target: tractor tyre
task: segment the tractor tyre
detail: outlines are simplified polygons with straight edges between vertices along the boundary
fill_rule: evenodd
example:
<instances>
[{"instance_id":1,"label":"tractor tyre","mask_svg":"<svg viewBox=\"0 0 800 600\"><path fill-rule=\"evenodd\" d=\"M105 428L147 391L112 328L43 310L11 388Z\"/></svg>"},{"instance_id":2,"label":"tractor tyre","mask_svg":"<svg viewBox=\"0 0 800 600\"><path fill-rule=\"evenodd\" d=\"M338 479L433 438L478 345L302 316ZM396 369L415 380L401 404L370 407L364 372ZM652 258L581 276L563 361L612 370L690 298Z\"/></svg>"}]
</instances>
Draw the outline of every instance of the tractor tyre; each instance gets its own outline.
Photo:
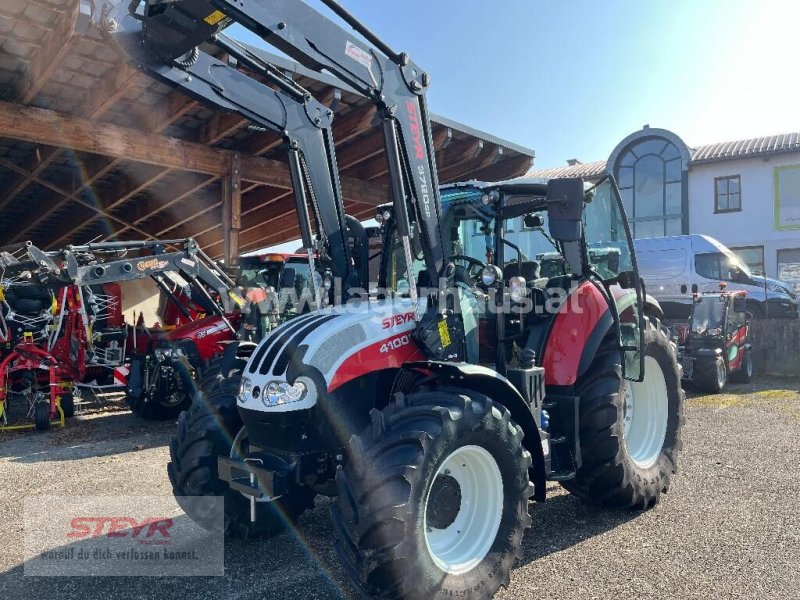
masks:
<instances>
[{"instance_id":1,"label":"tractor tyre","mask_svg":"<svg viewBox=\"0 0 800 600\"><path fill-rule=\"evenodd\" d=\"M693 379L693 385L697 390L709 393L720 393L724 388L727 382L728 374L724 359L720 357L704 360L695 360Z\"/></svg>"},{"instance_id":2,"label":"tractor tyre","mask_svg":"<svg viewBox=\"0 0 800 600\"><path fill-rule=\"evenodd\" d=\"M732 381L739 383L749 383L753 377L754 369L751 352L746 350L742 359L742 363L739 370L729 376Z\"/></svg>"},{"instance_id":3,"label":"tractor tyre","mask_svg":"<svg viewBox=\"0 0 800 600\"><path fill-rule=\"evenodd\" d=\"M576 384L576 392L580 396L579 429L582 464L573 479L561 483L566 489L586 502L620 508L648 509L658 502L662 493L667 493L673 475L677 472L677 455L681 448L681 433L685 395L681 387L681 373L672 344L660 327L648 324L645 334L645 378L640 384L622 379L621 358L615 333L609 334L599 348L592 365Z\"/></svg>"},{"instance_id":4,"label":"tractor tyre","mask_svg":"<svg viewBox=\"0 0 800 600\"><path fill-rule=\"evenodd\" d=\"M508 586L510 571L516 559L521 557L523 533L532 524L527 508L533 489L528 473L532 458L522 445L523 430L511 420L509 410L485 396L460 389L443 387L430 391L416 391L400 398L396 404L372 412L372 425L351 440L343 467L337 472L338 502L331 511L338 538L336 549L346 571L357 587L369 597L426 599L436 597L489 598L502 586Z\"/></svg>"},{"instance_id":5,"label":"tractor tyre","mask_svg":"<svg viewBox=\"0 0 800 600\"><path fill-rule=\"evenodd\" d=\"M128 393L127 398L128 403L134 415L145 420L171 420L176 418L191 406L194 393L193 387L190 383L191 377L185 377L177 370L183 366L177 366L170 364L168 368L169 377L175 378L178 389L168 397L164 397L160 394L148 400L149 393L143 387L149 383L143 381L141 394L135 395ZM151 364L158 369L156 386L159 387L158 379L165 376L165 371L155 359L151 357Z\"/></svg>"},{"instance_id":6,"label":"tractor tyre","mask_svg":"<svg viewBox=\"0 0 800 600\"><path fill-rule=\"evenodd\" d=\"M61 395L60 404L63 413L65 418L72 418L75 413L74 397L72 393L65 393Z\"/></svg>"},{"instance_id":7,"label":"tractor tyre","mask_svg":"<svg viewBox=\"0 0 800 600\"><path fill-rule=\"evenodd\" d=\"M217 457L234 455L233 444L243 426L237 411L236 400L241 374L236 370L229 378L216 384L217 388L214 392L195 401L189 409L180 415L177 432L170 442L170 462L167 469L176 500L190 518L209 531L223 531L226 536L270 536L280 534L304 512L313 507L314 492L298 486L277 500L256 503L256 522L250 522L250 499L228 487L227 483L218 478ZM216 512L209 514L208 503L194 500L198 497L222 497L224 501L224 522L218 522Z\"/></svg>"},{"instance_id":8,"label":"tractor tyre","mask_svg":"<svg viewBox=\"0 0 800 600\"><path fill-rule=\"evenodd\" d=\"M50 403L47 401L37 401L34 407L34 419L35 429L41 431L47 430L51 427L50 410Z\"/></svg>"}]
</instances>

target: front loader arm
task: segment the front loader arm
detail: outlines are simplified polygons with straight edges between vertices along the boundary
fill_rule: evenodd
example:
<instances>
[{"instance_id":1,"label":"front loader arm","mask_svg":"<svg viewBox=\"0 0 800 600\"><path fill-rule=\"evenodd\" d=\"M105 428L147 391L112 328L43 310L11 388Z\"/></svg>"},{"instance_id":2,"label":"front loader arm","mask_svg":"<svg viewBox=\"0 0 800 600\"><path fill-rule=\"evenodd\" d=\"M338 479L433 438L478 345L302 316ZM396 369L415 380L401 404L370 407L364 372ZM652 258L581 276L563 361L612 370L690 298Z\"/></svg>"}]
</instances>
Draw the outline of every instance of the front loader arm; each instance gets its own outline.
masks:
<instances>
[{"instance_id":1,"label":"front loader arm","mask_svg":"<svg viewBox=\"0 0 800 600\"><path fill-rule=\"evenodd\" d=\"M321 0L370 43L371 47L300 0L273 0L241 3L235 0L208 0L209 5L246 27L280 50L307 67L317 71L329 71L375 103L383 120L392 191L395 201L395 214L399 216L400 235L408 235L404 230L408 212L412 215L418 226L426 266L432 283L444 276L448 258L440 226L441 210L430 120L425 94L429 84L429 75L412 62L405 53L396 53L333 0Z\"/></svg>"},{"instance_id":2,"label":"front loader arm","mask_svg":"<svg viewBox=\"0 0 800 600\"><path fill-rule=\"evenodd\" d=\"M145 2L143 11L130 11L141 3L124 0L104 0L92 3L92 19L105 30L137 67L150 76L186 93L204 104L235 113L261 127L282 135L288 149L297 212L303 245L313 260L314 246L307 204L311 204L320 234L333 264L334 275L344 280L346 288L360 284L353 270L350 250L347 240L344 208L331 130L333 113L302 88L242 46L218 33L230 21L220 14L191 23L193 45L185 49L187 19L180 17L172 3ZM273 89L234 67L213 57L196 46L207 40L279 88ZM195 9L205 3L191 0L185 3Z\"/></svg>"}]
</instances>

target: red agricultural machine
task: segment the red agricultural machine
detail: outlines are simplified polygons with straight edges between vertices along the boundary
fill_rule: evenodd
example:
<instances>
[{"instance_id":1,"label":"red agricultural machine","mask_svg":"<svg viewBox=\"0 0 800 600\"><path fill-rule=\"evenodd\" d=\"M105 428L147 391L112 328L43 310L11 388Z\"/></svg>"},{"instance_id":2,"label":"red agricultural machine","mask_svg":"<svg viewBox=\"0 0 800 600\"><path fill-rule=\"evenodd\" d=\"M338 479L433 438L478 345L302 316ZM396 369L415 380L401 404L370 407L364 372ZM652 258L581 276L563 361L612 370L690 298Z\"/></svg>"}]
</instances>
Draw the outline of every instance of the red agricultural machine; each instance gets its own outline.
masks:
<instances>
[{"instance_id":1,"label":"red agricultural machine","mask_svg":"<svg viewBox=\"0 0 800 600\"><path fill-rule=\"evenodd\" d=\"M682 364L684 381L701 391L719 393L724 389L728 381L748 383L753 375L753 363L749 332L750 322L752 318L747 300L747 291L726 291L726 285L722 282L720 292L695 294L688 324L679 340L679 358Z\"/></svg>"},{"instance_id":2,"label":"red agricultural machine","mask_svg":"<svg viewBox=\"0 0 800 600\"><path fill-rule=\"evenodd\" d=\"M240 310L226 314L227 321L218 314L204 314L202 301L191 301L196 310L188 315L186 310L165 320L170 324L177 320L179 326L162 330L151 330L139 337L131 359L126 388L127 401L135 415L148 419L171 419L189 407L200 382L211 368L212 376L226 347L233 341L257 342L280 323L314 307L313 282L324 286L322 273L311 274L308 257L304 254L271 253L240 258L236 284L245 301ZM190 301L186 296L169 301L168 306L186 307Z\"/></svg>"},{"instance_id":3,"label":"red agricultural machine","mask_svg":"<svg viewBox=\"0 0 800 600\"><path fill-rule=\"evenodd\" d=\"M185 297L199 295L207 308L227 321L221 302L229 302L229 295L243 302L233 288L233 283L200 252L193 239L144 242L117 242L71 246L59 251L45 252L29 243L0 249L0 394L0 414L6 427L11 396L24 398L21 407L37 429L47 429L56 417L63 426L63 418L74 415L74 395L87 379L101 379L126 362L129 347L129 327L123 320L120 282L150 277L191 317L182 300L175 296L176 287L166 282L182 281L186 284L181 293ZM10 427L31 427L24 424Z\"/></svg>"},{"instance_id":4,"label":"red agricultural machine","mask_svg":"<svg viewBox=\"0 0 800 600\"><path fill-rule=\"evenodd\" d=\"M220 31L235 21L308 68L329 73L375 103L384 135L393 205L380 211L384 246L377 291L351 283L364 280L365 264L350 247L338 193L317 205L337 216L324 229L337 277L344 277L343 302L325 289L332 306L297 316L272 330L257 344L231 344L192 407L181 415L170 449L168 472L178 502L195 522L230 535L273 534L313 505L316 494L338 497L333 513L339 558L355 585L367 595L380 598L489 597L507 583L530 521L530 500L545 501L548 481L556 481L584 501L626 508L649 509L669 488L679 454L683 396L675 350L657 320L645 317L645 299L622 201L611 176L588 190L580 179L471 182L439 188L426 97L430 76L405 54L393 51L333 0L320 1L354 30L345 29L299 0L150 0L139 2L96 0L86 13L146 72L213 105L237 111L259 124L269 121L260 112L277 95L258 78L292 88L279 71L223 36ZM340 188L330 128L333 112L312 103L309 93L294 93L283 114L313 115L312 124L285 131L297 199ZM224 496L225 522L216 522L192 499L198 496ZM557 252L565 268L544 276L535 255ZM313 247L307 215L297 202L305 249ZM515 218L537 224L521 237L510 235ZM208 53L214 45L238 62L220 62Z\"/></svg>"}]
</instances>

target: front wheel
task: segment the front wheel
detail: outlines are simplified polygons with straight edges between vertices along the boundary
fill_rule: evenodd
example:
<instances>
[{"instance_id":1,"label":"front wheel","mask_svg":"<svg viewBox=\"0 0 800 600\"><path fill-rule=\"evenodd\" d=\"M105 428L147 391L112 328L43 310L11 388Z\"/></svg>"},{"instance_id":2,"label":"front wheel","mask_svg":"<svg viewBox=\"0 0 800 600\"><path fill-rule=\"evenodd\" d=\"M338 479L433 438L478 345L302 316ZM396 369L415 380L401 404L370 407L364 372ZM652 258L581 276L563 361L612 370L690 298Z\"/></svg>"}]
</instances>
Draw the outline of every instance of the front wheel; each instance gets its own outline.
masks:
<instances>
[{"instance_id":1,"label":"front wheel","mask_svg":"<svg viewBox=\"0 0 800 600\"><path fill-rule=\"evenodd\" d=\"M695 386L698 390L710 393L720 393L724 388L727 382L727 369L723 357L716 357L711 359L696 359L694 369L694 376L693 381Z\"/></svg>"},{"instance_id":2,"label":"front wheel","mask_svg":"<svg viewBox=\"0 0 800 600\"><path fill-rule=\"evenodd\" d=\"M246 434L236 407L236 397L241 375L233 372L230 377L219 382L208 396L199 396L189 409L180 415L177 431L170 443L170 459L166 469L177 501L191 519L209 531L223 530L225 536L272 536L281 532L304 512L313 507L314 494L306 488L295 486L284 497L274 500L257 499L256 504L256 522L250 522L250 501L241 493L231 490L227 484L219 478L217 460L220 456L240 457L246 444ZM194 498L207 496L224 497L224 523L216 522L208 512L208 503Z\"/></svg>"},{"instance_id":3,"label":"front wheel","mask_svg":"<svg viewBox=\"0 0 800 600\"><path fill-rule=\"evenodd\" d=\"M644 378L642 382L629 382L621 377L621 359L615 335L609 335L600 348L589 371L578 381L577 388L580 399L579 429L582 463L574 479L561 483L565 488L585 501L617 507L646 509L653 506L668 489L673 475L677 472L677 455L681 447L680 437L683 418L684 393L680 386L681 372L670 341L660 328L649 326L645 333Z\"/></svg>"},{"instance_id":4,"label":"front wheel","mask_svg":"<svg viewBox=\"0 0 800 600\"><path fill-rule=\"evenodd\" d=\"M336 474L340 500L332 512L338 535L337 551L347 571L358 587L374 598L430 598L439 595L467 598L489 598L503 585L507 585L514 560L521 556L523 532L531 523L527 504L534 490L528 478L531 456L522 446L523 430L511 420L508 410L483 395L450 387L406 395L401 406L392 405L379 412L373 410L373 425L351 441L344 467Z\"/></svg>"}]
</instances>

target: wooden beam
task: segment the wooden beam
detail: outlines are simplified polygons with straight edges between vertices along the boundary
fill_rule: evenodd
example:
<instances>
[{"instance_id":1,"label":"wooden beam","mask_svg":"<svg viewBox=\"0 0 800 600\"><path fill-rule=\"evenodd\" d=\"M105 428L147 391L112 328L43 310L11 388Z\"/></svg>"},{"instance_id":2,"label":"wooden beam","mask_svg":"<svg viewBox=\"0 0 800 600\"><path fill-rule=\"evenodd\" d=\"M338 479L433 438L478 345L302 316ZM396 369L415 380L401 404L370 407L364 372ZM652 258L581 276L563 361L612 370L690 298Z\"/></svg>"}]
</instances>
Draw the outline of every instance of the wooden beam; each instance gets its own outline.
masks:
<instances>
[{"instance_id":1,"label":"wooden beam","mask_svg":"<svg viewBox=\"0 0 800 600\"><path fill-rule=\"evenodd\" d=\"M89 188L97 181L119 166L125 160L120 158L106 159L102 157L97 157L84 163L81 170L88 175L69 193L76 195ZM196 105L196 102L179 93L172 93L168 98L168 114L157 125L157 131L165 129ZM50 207L49 211L38 211L26 229L20 230L20 236L24 239L27 232L48 218L48 212L58 210L71 201L69 197L56 195L42 200L43 204ZM114 89L107 89L94 97L104 100L95 106L89 101L90 108L85 111L91 117L99 116L111 107L109 94L114 94ZM46 148L33 175L38 175L54 160L63 152L63 148ZM139 72L132 70L128 70L124 73L131 75L131 82ZM125 66L121 63L116 66L121 69Z\"/></svg>"},{"instance_id":2,"label":"wooden beam","mask_svg":"<svg viewBox=\"0 0 800 600\"><path fill-rule=\"evenodd\" d=\"M299 239L300 235L299 228L296 221L292 222L287 216L281 217L282 221L275 221L269 229L270 233L259 236L243 236L241 239L241 252L246 252L271 246L295 239ZM374 215L374 208L360 210L355 210L349 209L347 213L359 220L366 220L370 218ZM216 243L208 247L210 254L215 257L218 253L214 248L219 248L219 244Z\"/></svg>"},{"instance_id":3,"label":"wooden beam","mask_svg":"<svg viewBox=\"0 0 800 600\"><path fill-rule=\"evenodd\" d=\"M114 66L109 74L104 77L99 89L93 90L84 109L80 111L80 115L89 118L97 117L106 113L129 92L141 75L139 71L129 65L127 59L121 58Z\"/></svg>"},{"instance_id":4,"label":"wooden beam","mask_svg":"<svg viewBox=\"0 0 800 600\"><path fill-rule=\"evenodd\" d=\"M75 39L74 32L78 11L78 2L75 2L71 10L63 14L55 28L51 30L32 58L28 69L23 75L16 94L16 101L22 104L28 104L37 96L63 58L70 50Z\"/></svg>"},{"instance_id":5,"label":"wooden beam","mask_svg":"<svg viewBox=\"0 0 800 600\"><path fill-rule=\"evenodd\" d=\"M80 197L79 197L40 177L33 177L31 173L25 171L16 165L4 159L0 159L0 166L12 171L23 174L29 177L38 184L68 198L72 201L96 211L98 215L130 227L147 238L152 237L146 232L132 226L124 220L101 209ZM15 237L15 241L20 240L20 233Z\"/></svg>"},{"instance_id":6,"label":"wooden beam","mask_svg":"<svg viewBox=\"0 0 800 600\"><path fill-rule=\"evenodd\" d=\"M235 113L229 113L219 112L214 115L203 128L198 137L197 142L206 145L212 145L217 143L229 135L242 128L248 122Z\"/></svg>"},{"instance_id":7,"label":"wooden beam","mask_svg":"<svg viewBox=\"0 0 800 600\"><path fill-rule=\"evenodd\" d=\"M231 156L230 174L223 180L222 191L223 196L222 203L222 219L224 250L224 258L226 266L233 266L238 265L239 249L239 238L241 226L241 179L240 156L237 152Z\"/></svg>"},{"instance_id":8,"label":"wooden beam","mask_svg":"<svg viewBox=\"0 0 800 600\"><path fill-rule=\"evenodd\" d=\"M107 123L101 123L57 113L52 111L0 102L0 136L25 141L43 144L56 144L63 147L95 154L101 154L149 164L166 166L213 175L226 175L229 153L223 150L208 148L202 145L160 135L152 134ZM288 166L284 168L288 177Z\"/></svg>"}]
</instances>

